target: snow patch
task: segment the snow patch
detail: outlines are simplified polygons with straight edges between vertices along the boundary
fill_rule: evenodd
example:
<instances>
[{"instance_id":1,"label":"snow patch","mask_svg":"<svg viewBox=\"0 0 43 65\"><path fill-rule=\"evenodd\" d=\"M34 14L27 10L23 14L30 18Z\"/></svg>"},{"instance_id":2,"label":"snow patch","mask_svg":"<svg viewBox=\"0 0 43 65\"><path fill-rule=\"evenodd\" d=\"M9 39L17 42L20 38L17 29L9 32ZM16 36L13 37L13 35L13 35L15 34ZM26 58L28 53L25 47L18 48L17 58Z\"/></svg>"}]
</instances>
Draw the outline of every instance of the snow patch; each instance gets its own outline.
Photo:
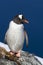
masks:
<instances>
[{"instance_id":1,"label":"snow patch","mask_svg":"<svg viewBox=\"0 0 43 65\"><path fill-rule=\"evenodd\" d=\"M10 49L7 44L5 44L1 42L0 43L0 47L4 47L7 51L10 51Z\"/></svg>"},{"instance_id":2,"label":"snow patch","mask_svg":"<svg viewBox=\"0 0 43 65\"><path fill-rule=\"evenodd\" d=\"M36 56L35 56L42 64L43 65L43 58Z\"/></svg>"}]
</instances>

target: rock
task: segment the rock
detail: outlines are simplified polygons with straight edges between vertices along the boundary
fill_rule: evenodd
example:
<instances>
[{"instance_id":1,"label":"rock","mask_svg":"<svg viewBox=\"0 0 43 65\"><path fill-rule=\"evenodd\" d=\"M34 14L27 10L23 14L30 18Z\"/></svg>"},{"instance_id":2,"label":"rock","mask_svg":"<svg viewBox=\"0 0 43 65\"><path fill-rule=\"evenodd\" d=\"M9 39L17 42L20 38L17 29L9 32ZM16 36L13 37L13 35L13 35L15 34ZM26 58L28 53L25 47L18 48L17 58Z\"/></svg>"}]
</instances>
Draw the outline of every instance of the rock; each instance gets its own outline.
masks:
<instances>
[{"instance_id":1,"label":"rock","mask_svg":"<svg viewBox=\"0 0 43 65\"><path fill-rule=\"evenodd\" d=\"M4 58L1 58L0 61L0 65L42 65L41 63L34 55L24 51L21 51L21 57L17 59L19 60L16 60L19 62L9 60ZM21 64L19 64L19 63L20 63Z\"/></svg>"}]
</instances>

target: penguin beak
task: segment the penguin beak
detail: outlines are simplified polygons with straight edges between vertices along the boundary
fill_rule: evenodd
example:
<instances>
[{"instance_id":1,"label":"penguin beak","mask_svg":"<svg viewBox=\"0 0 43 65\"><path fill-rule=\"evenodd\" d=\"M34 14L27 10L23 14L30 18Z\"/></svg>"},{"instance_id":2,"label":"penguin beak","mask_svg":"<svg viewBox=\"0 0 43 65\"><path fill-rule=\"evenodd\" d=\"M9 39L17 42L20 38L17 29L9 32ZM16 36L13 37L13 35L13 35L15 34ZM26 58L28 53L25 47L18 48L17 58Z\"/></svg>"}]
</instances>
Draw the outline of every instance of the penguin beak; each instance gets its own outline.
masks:
<instances>
[{"instance_id":1,"label":"penguin beak","mask_svg":"<svg viewBox=\"0 0 43 65\"><path fill-rule=\"evenodd\" d=\"M28 20L24 19L23 22L25 23L29 23Z\"/></svg>"}]
</instances>

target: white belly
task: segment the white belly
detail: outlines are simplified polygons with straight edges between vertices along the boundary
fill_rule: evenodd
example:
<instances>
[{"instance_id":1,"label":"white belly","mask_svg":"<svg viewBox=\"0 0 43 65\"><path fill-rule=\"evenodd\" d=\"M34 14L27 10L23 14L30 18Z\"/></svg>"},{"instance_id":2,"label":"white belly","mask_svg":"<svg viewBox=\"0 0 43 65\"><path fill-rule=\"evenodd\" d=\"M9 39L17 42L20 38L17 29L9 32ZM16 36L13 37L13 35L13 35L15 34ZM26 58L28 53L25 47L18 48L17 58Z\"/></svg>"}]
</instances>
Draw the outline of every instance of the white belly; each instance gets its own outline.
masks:
<instances>
[{"instance_id":1,"label":"white belly","mask_svg":"<svg viewBox=\"0 0 43 65\"><path fill-rule=\"evenodd\" d=\"M23 48L24 40L24 30L22 26L20 27L19 25L18 27L14 28L16 27L13 28L12 26L12 30L10 27L7 34L7 42L11 50L16 52L22 49Z\"/></svg>"}]
</instances>

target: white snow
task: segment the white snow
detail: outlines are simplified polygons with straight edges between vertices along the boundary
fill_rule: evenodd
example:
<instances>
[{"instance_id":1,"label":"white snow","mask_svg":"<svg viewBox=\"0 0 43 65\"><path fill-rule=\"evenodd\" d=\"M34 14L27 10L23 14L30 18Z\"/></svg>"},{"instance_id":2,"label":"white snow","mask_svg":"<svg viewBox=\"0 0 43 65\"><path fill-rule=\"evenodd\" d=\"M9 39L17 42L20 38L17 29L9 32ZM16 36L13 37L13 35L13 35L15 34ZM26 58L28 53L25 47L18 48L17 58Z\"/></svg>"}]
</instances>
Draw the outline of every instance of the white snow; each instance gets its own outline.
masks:
<instances>
[{"instance_id":1,"label":"white snow","mask_svg":"<svg viewBox=\"0 0 43 65\"><path fill-rule=\"evenodd\" d=\"M0 43L0 47L4 47L7 51L10 51L10 49L7 44L5 44L1 42Z\"/></svg>"},{"instance_id":2,"label":"white snow","mask_svg":"<svg viewBox=\"0 0 43 65\"><path fill-rule=\"evenodd\" d=\"M0 43L0 47L4 47L7 51L10 51L10 49L7 44L5 44L1 42ZM35 56L42 64L43 65L43 58L36 56Z\"/></svg>"},{"instance_id":3,"label":"white snow","mask_svg":"<svg viewBox=\"0 0 43 65\"><path fill-rule=\"evenodd\" d=\"M36 56L35 56L42 64L43 65L43 58Z\"/></svg>"}]
</instances>

